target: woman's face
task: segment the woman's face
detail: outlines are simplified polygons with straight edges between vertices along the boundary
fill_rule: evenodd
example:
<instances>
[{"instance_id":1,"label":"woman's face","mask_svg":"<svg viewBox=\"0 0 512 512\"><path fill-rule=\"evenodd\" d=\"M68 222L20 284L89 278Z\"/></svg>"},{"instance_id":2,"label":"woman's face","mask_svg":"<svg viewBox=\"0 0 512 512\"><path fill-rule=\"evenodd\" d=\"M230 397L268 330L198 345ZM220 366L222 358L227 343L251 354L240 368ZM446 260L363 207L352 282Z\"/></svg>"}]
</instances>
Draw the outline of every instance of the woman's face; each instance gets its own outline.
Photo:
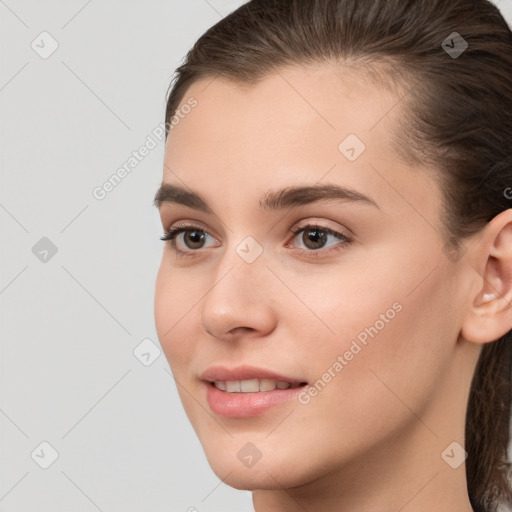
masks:
<instances>
[{"instance_id":1,"label":"woman's face","mask_svg":"<svg viewBox=\"0 0 512 512\"><path fill-rule=\"evenodd\" d=\"M399 454L414 439L416 450L439 454L453 440L449 412L438 395L446 396L447 379L456 369L452 360L460 328L463 289L460 266L444 253L440 233L441 195L430 168L410 169L394 155L391 146L392 127L402 113L399 97L357 77L353 71L335 71L327 67L288 68L246 88L222 79L206 79L192 85L183 99L181 113L170 133L166 147L163 183L186 191L163 190L159 209L164 229L187 228L165 244L156 284L155 313L158 336L174 376L183 405L215 473L233 488L256 489L298 486L330 473ZM284 381L308 384L274 391L276 374ZM230 381L226 391L216 388L210 380ZM224 367L225 373L203 374L213 367Z\"/></svg>"}]
</instances>

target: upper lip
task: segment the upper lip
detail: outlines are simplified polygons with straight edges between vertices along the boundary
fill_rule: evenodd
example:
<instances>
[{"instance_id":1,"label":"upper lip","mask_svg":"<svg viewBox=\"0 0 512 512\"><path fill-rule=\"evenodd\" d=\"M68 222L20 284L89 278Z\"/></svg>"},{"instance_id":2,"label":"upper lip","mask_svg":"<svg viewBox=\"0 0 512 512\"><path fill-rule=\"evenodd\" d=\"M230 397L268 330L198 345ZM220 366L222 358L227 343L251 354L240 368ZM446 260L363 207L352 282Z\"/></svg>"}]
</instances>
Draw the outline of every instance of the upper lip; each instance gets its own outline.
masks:
<instances>
[{"instance_id":1,"label":"upper lip","mask_svg":"<svg viewBox=\"0 0 512 512\"><path fill-rule=\"evenodd\" d=\"M218 365L207 368L200 376L201 379L207 381L231 381L255 379L270 379L282 382L298 383L307 382L303 379L299 379L289 376L282 375L270 370L247 365L244 365L230 368Z\"/></svg>"}]
</instances>

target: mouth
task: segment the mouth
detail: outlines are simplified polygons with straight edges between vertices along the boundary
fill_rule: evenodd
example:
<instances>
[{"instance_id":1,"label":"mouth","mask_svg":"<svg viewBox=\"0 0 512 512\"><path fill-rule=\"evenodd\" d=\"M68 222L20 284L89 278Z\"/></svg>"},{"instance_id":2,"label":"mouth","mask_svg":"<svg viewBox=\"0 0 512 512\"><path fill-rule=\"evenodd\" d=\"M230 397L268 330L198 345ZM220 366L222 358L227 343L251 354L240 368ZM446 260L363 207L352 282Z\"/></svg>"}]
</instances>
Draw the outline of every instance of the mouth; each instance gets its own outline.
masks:
<instances>
[{"instance_id":1,"label":"mouth","mask_svg":"<svg viewBox=\"0 0 512 512\"><path fill-rule=\"evenodd\" d=\"M259 379L254 377L253 379L239 380L220 380L210 381L209 384L219 390L229 393L253 393L268 392L276 390L282 390L299 388L307 385L307 382L292 382L265 378Z\"/></svg>"},{"instance_id":2,"label":"mouth","mask_svg":"<svg viewBox=\"0 0 512 512\"><path fill-rule=\"evenodd\" d=\"M235 367L231 367L216 365L208 368L198 377L202 380L211 383L220 390L230 392L250 392L271 391L277 389L286 389L298 387L307 383L305 379L293 377L289 375L283 375L269 369L247 365L243 365Z\"/></svg>"},{"instance_id":3,"label":"mouth","mask_svg":"<svg viewBox=\"0 0 512 512\"><path fill-rule=\"evenodd\" d=\"M218 415L228 418L248 418L262 415L274 407L294 401L308 383L303 379L281 374L265 368L246 365L231 367L217 365L209 367L199 377L205 385L205 398L211 410Z\"/></svg>"},{"instance_id":4,"label":"mouth","mask_svg":"<svg viewBox=\"0 0 512 512\"><path fill-rule=\"evenodd\" d=\"M278 381L270 379L248 379L239 381L213 381L204 383L206 390L205 397L211 411L226 418L237 419L250 418L263 415L275 407L295 401L308 384L304 382L298 382Z\"/></svg>"}]
</instances>

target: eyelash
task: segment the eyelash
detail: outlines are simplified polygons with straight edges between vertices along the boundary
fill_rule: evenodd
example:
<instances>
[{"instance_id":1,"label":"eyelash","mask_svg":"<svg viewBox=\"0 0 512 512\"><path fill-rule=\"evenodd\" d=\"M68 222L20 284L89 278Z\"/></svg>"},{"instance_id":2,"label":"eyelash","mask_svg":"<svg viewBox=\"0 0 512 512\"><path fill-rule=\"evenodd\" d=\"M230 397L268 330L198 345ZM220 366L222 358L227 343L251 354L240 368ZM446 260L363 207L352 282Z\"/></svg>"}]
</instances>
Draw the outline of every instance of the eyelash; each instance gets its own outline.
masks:
<instances>
[{"instance_id":1,"label":"eyelash","mask_svg":"<svg viewBox=\"0 0 512 512\"><path fill-rule=\"evenodd\" d=\"M316 229L326 234L337 238L343 242L325 250L321 248L316 250L297 249L299 254L308 256L319 257L323 253L340 250L352 243L352 239L343 233L314 223L315 224L309 224L289 230L288 234L293 234L294 238L300 233L307 230ZM201 250L194 250L182 251L176 247L175 238L180 234L187 231L198 231L208 234L205 230L198 226L190 225L185 226L180 226L166 231L160 239L165 242L169 242L171 247L178 257L196 257Z\"/></svg>"}]
</instances>

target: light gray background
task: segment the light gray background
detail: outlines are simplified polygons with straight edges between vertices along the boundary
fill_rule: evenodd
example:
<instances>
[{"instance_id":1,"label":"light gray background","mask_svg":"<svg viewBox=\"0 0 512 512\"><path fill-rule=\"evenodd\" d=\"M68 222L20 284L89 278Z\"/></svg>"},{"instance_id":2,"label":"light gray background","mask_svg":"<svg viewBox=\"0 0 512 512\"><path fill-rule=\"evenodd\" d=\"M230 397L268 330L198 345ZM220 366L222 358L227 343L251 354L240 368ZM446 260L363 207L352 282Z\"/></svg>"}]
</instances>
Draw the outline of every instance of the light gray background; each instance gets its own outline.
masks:
<instances>
[{"instance_id":1,"label":"light gray background","mask_svg":"<svg viewBox=\"0 0 512 512\"><path fill-rule=\"evenodd\" d=\"M0 319L0 512L88 512L253 511L250 493L229 488L211 471L200 445L184 413L163 353L153 360L158 344L153 317L153 290L163 244L159 239L162 231L152 199L162 177L163 140L101 201L92 197L93 188L100 186L144 144L164 118L165 96L172 74L196 39L212 24L244 2L240 0L68 1L0 0ZM48 237L59 252L41 262L31 250L41 238ZM133 350L148 337L154 345L148 367L135 357ZM46 52L52 44L45 31L60 45L52 55L44 59L30 47L33 42ZM509 23L512 19L512 0L497 1ZM44 440L58 452L58 458L46 470L39 466L52 459Z\"/></svg>"}]
</instances>

